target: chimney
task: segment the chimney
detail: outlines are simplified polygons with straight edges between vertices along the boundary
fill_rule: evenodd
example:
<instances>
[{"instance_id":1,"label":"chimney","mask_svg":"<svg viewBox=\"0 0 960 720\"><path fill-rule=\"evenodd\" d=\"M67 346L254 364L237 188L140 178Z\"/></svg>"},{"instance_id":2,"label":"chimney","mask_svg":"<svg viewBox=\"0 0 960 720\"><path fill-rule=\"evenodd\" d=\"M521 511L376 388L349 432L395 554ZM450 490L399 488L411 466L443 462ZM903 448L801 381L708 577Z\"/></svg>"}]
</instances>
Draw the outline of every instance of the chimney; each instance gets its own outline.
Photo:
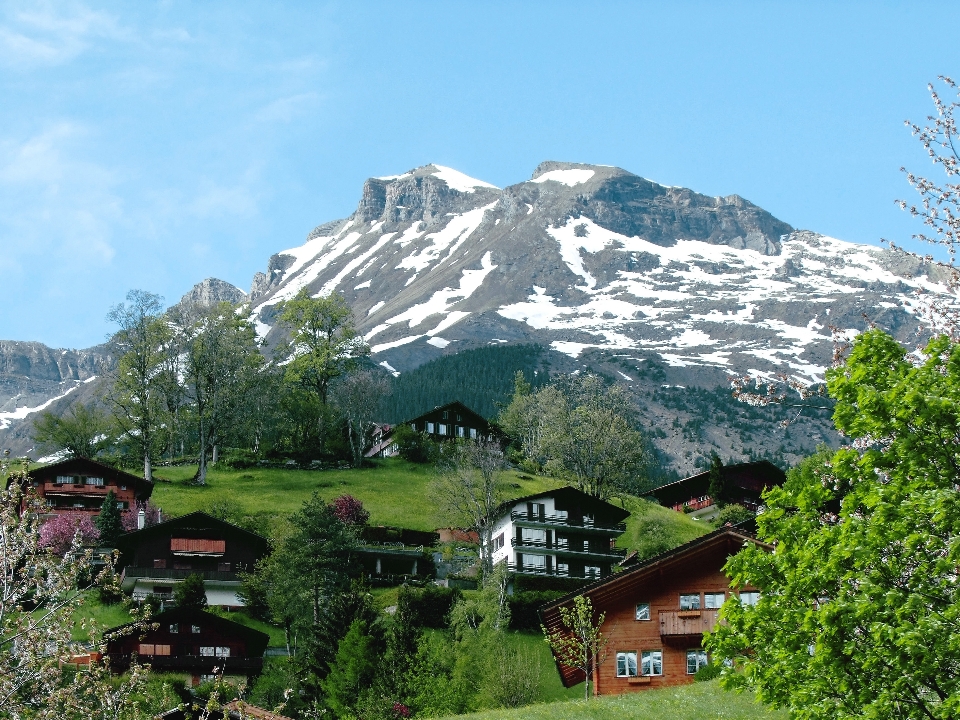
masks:
<instances>
[{"instance_id":1,"label":"chimney","mask_svg":"<svg viewBox=\"0 0 960 720\"><path fill-rule=\"evenodd\" d=\"M138 513L137 520L137 529L139 530L144 529L145 525L145 511L141 508Z\"/></svg>"}]
</instances>

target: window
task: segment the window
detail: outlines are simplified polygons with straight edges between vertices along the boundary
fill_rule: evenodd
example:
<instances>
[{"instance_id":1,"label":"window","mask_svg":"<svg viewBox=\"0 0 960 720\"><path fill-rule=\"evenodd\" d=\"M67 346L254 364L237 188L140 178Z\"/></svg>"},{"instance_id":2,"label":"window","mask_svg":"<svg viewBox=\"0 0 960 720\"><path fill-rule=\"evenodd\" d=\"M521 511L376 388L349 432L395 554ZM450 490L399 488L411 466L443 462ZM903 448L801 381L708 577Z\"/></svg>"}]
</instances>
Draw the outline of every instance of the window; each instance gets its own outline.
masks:
<instances>
[{"instance_id":1,"label":"window","mask_svg":"<svg viewBox=\"0 0 960 720\"><path fill-rule=\"evenodd\" d=\"M476 439L477 437L477 430L474 428L470 428L469 431L469 435L471 439Z\"/></svg>"},{"instance_id":2,"label":"window","mask_svg":"<svg viewBox=\"0 0 960 720\"><path fill-rule=\"evenodd\" d=\"M442 419L447 420L449 416L449 412L447 411L443 411L442 415Z\"/></svg>"},{"instance_id":3,"label":"window","mask_svg":"<svg viewBox=\"0 0 960 720\"><path fill-rule=\"evenodd\" d=\"M641 661L641 675L648 676L659 676L663 674L662 659L662 650L655 650L653 651L646 651L642 652Z\"/></svg>"},{"instance_id":4,"label":"window","mask_svg":"<svg viewBox=\"0 0 960 720\"><path fill-rule=\"evenodd\" d=\"M120 485L119 488L121 491L125 491L127 490L127 486L125 485Z\"/></svg>"},{"instance_id":5,"label":"window","mask_svg":"<svg viewBox=\"0 0 960 720\"><path fill-rule=\"evenodd\" d=\"M456 436L461 438L465 437L465 429L463 426L457 425L456 428Z\"/></svg>"},{"instance_id":6,"label":"window","mask_svg":"<svg viewBox=\"0 0 960 720\"><path fill-rule=\"evenodd\" d=\"M760 593L755 591L739 592L739 599L741 604L745 606L754 606L759 602Z\"/></svg>"},{"instance_id":7,"label":"window","mask_svg":"<svg viewBox=\"0 0 960 720\"><path fill-rule=\"evenodd\" d=\"M524 567L534 569L545 569L546 565L546 557L542 555L524 555Z\"/></svg>"},{"instance_id":8,"label":"window","mask_svg":"<svg viewBox=\"0 0 960 720\"><path fill-rule=\"evenodd\" d=\"M86 477L85 480L85 484L91 486L104 486L104 479L99 477Z\"/></svg>"},{"instance_id":9,"label":"window","mask_svg":"<svg viewBox=\"0 0 960 720\"><path fill-rule=\"evenodd\" d=\"M556 567L556 571L558 575L565 576L569 575L569 567L568 563L562 562L557 562Z\"/></svg>"},{"instance_id":10,"label":"window","mask_svg":"<svg viewBox=\"0 0 960 720\"><path fill-rule=\"evenodd\" d=\"M504 533L500 533L500 534L496 536L493 540L493 547L494 551L499 550L504 547L505 541L504 537Z\"/></svg>"},{"instance_id":11,"label":"window","mask_svg":"<svg viewBox=\"0 0 960 720\"><path fill-rule=\"evenodd\" d=\"M194 634L198 634L202 631L201 630L200 626L196 625L191 625L191 633Z\"/></svg>"},{"instance_id":12,"label":"window","mask_svg":"<svg viewBox=\"0 0 960 720\"><path fill-rule=\"evenodd\" d=\"M63 484L70 485L74 484L75 480L80 480L72 476L56 476L56 484Z\"/></svg>"},{"instance_id":13,"label":"window","mask_svg":"<svg viewBox=\"0 0 960 720\"><path fill-rule=\"evenodd\" d=\"M521 528L521 537L524 544L542 545L546 546L546 530L542 529Z\"/></svg>"},{"instance_id":14,"label":"window","mask_svg":"<svg viewBox=\"0 0 960 720\"><path fill-rule=\"evenodd\" d=\"M443 435L443 436L447 435L447 425L443 423L439 423L441 424L438 424L438 434Z\"/></svg>"},{"instance_id":15,"label":"window","mask_svg":"<svg viewBox=\"0 0 960 720\"><path fill-rule=\"evenodd\" d=\"M530 514L532 519L543 519L545 516L545 505L540 503L531 503L529 506Z\"/></svg>"},{"instance_id":16,"label":"window","mask_svg":"<svg viewBox=\"0 0 960 720\"><path fill-rule=\"evenodd\" d=\"M160 656L169 656L171 646L168 644L156 644L154 654Z\"/></svg>"},{"instance_id":17,"label":"window","mask_svg":"<svg viewBox=\"0 0 960 720\"><path fill-rule=\"evenodd\" d=\"M650 607L650 603L638 603L636 606L636 621L649 621L651 618Z\"/></svg>"},{"instance_id":18,"label":"window","mask_svg":"<svg viewBox=\"0 0 960 720\"><path fill-rule=\"evenodd\" d=\"M567 537L563 537L555 535L554 538L555 547L559 549L569 549L569 540Z\"/></svg>"},{"instance_id":19,"label":"window","mask_svg":"<svg viewBox=\"0 0 960 720\"><path fill-rule=\"evenodd\" d=\"M155 648L154 644L140 643L138 647L138 654L144 656L153 656Z\"/></svg>"},{"instance_id":20,"label":"window","mask_svg":"<svg viewBox=\"0 0 960 720\"><path fill-rule=\"evenodd\" d=\"M172 634L178 634L179 632L179 624L174 623L169 625L169 632Z\"/></svg>"},{"instance_id":21,"label":"window","mask_svg":"<svg viewBox=\"0 0 960 720\"><path fill-rule=\"evenodd\" d=\"M230 657L230 648L222 646L201 646L200 651L200 656Z\"/></svg>"},{"instance_id":22,"label":"window","mask_svg":"<svg viewBox=\"0 0 960 720\"><path fill-rule=\"evenodd\" d=\"M618 652L616 657L617 659L617 677L633 677L637 676L637 652Z\"/></svg>"},{"instance_id":23,"label":"window","mask_svg":"<svg viewBox=\"0 0 960 720\"><path fill-rule=\"evenodd\" d=\"M694 649L686 651L686 670L687 674L695 674L700 668L704 667L708 664L708 660L706 651L702 649Z\"/></svg>"},{"instance_id":24,"label":"window","mask_svg":"<svg viewBox=\"0 0 960 720\"><path fill-rule=\"evenodd\" d=\"M458 422L462 421L462 417L461 414L456 414L456 418L457 422Z\"/></svg>"},{"instance_id":25,"label":"window","mask_svg":"<svg viewBox=\"0 0 960 720\"><path fill-rule=\"evenodd\" d=\"M584 571L584 577L589 578L599 578L601 573L601 568L598 566L585 566Z\"/></svg>"},{"instance_id":26,"label":"window","mask_svg":"<svg viewBox=\"0 0 960 720\"><path fill-rule=\"evenodd\" d=\"M716 593L704 593L704 609L718 609L723 605L725 598L725 593L721 592Z\"/></svg>"},{"instance_id":27,"label":"window","mask_svg":"<svg viewBox=\"0 0 960 720\"><path fill-rule=\"evenodd\" d=\"M434 423L432 422L426 422L426 432L432 434L434 433Z\"/></svg>"},{"instance_id":28,"label":"window","mask_svg":"<svg viewBox=\"0 0 960 720\"><path fill-rule=\"evenodd\" d=\"M700 594L680 594L680 610L700 610L701 607L700 602Z\"/></svg>"},{"instance_id":29,"label":"window","mask_svg":"<svg viewBox=\"0 0 960 720\"><path fill-rule=\"evenodd\" d=\"M166 559L154 559L153 564L153 569L166 569Z\"/></svg>"}]
</instances>

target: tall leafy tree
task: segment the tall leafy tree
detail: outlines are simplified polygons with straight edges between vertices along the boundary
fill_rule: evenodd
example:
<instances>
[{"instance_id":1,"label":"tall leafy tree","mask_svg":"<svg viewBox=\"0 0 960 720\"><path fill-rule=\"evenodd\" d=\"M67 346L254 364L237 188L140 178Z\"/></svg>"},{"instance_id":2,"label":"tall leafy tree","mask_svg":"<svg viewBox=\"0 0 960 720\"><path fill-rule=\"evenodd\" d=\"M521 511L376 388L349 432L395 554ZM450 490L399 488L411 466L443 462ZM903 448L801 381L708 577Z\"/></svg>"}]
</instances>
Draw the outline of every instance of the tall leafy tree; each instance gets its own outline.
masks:
<instances>
[{"instance_id":1,"label":"tall leafy tree","mask_svg":"<svg viewBox=\"0 0 960 720\"><path fill-rule=\"evenodd\" d=\"M636 492L646 487L651 458L649 443L636 428L635 413L628 395L619 385L606 386L599 377L592 375L565 377L533 394L523 377L518 372L513 400L501 415L505 428L519 441L526 456L541 465L550 473L573 481L583 491L603 500L618 491Z\"/></svg>"},{"instance_id":2,"label":"tall leafy tree","mask_svg":"<svg viewBox=\"0 0 960 720\"><path fill-rule=\"evenodd\" d=\"M773 553L749 546L728 561L727 571L736 585L752 585L762 591L757 605L729 602L722 612L725 621L707 641L714 656L734 661L724 680L727 686L752 687L765 702L790 709L794 717L821 720L858 717L947 719L960 716L960 495L956 481L960 472L960 345L943 336L933 339L918 358L878 329L859 335L845 364L827 372L827 388L836 403L833 421L851 444L835 452L823 450L790 474L784 487L770 490L766 497L767 510L758 517L759 537L777 548Z\"/></svg>"},{"instance_id":3,"label":"tall leafy tree","mask_svg":"<svg viewBox=\"0 0 960 720\"><path fill-rule=\"evenodd\" d=\"M440 475L434 486L434 495L445 520L456 526L472 529L478 532L481 542L481 561L485 573L492 571L492 532L497 510L505 498L503 484L498 474L505 466L505 459L499 441L487 438L479 438L475 440L463 439L443 444L438 465Z\"/></svg>"},{"instance_id":4,"label":"tall leafy tree","mask_svg":"<svg viewBox=\"0 0 960 720\"><path fill-rule=\"evenodd\" d=\"M580 595L574 598L572 607L560 607L561 627L554 630L541 626L546 640L560 663L583 672L585 676L585 699L589 698L590 683L595 668L604 662L607 657L606 648L608 641L602 634L600 629L605 619L605 613L595 614L590 598Z\"/></svg>"},{"instance_id":5,"label":"tall leafy tree","mask_svg":"<svg viewBox=\"0 0 960 720\"><path fill-rule=\"evenodd\" d=\"M203 314L190 330L185 363L186 394L192 405L193 416L199 444L198 469L195 482L205 485L208 453L212 452L215 463L218 446L227 437L247 406L250 394L255 391L265 361L259 351L252 323L230 303L220 303Z\"/></svg>"},{"instance_id":6,"label":"tall leafy tree","mask_svg":"<svg viewBox=\"0 0 960 720\"><path fill-rule=\"evenodd\" d=\"M312 298L305 287L291 300L284 302L280 307L279 321L291 330L291 349L293 358L286 366L287 379L308 388L316 394L322 404L327 405L330 382L354 367L357 358L367 354L369 349L355 330L351 311L342 295L335 293Z\"/></svg>"},{"instance_id":7,"label":"tall leafy tree","mask_svg":"<svg viewBox=\"0 0 960 720\"><path fill-rule=\"evenodd\" d=\"M106 318L120 328L109 341L119 357L115 369L111 371L112 383L107 395L119 428L136 447L143 460L144 477L152 482L152 459L156 451L160 432L166 417L159 388L159 369L165 358L171 333L168 323L162 316L162 297L142 290L132 290L127 293L126 302L113 306Z\"/></svg>"},{"instance_id":8,"label":"tall leafy tree","mask_svg":"<svg viewBox=\"0 0 960 720\"><path fill-rule=\"evenodd\" d=\"M96 406L76 403L62 417L49 412L43 412L34 422L34 440L41 449L56 451L64 451L72 457L95 458L109 443L110 428L108 420Z\"/></svg>"},{"instance_id":9,"label":"tall leafy tree","mask_svg":"<svg viewBox=\"0 0 960 720\"><path fill-rule=\"evenodd\" d=\"M390 386L383 374L367 370L359 370L348 375L334 386L334 398L336 406L346 421L348 438L354 467L361 467L364 451L368 448L372 428L383 399L390 392Z\"/></svg>"}]
</instances>

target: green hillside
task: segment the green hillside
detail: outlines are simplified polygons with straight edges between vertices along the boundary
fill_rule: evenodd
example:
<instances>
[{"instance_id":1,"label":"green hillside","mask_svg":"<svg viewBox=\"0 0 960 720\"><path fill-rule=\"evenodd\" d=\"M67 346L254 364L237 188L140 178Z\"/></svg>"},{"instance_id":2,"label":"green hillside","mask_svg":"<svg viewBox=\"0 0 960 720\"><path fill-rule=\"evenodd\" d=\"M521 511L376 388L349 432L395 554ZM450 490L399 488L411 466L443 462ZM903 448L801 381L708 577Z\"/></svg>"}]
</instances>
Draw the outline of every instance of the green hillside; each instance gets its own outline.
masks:
<instances>
[{"instance_id":1,"label":"green hillside","mask_svg":"<svg viewBox=\"0 0 960 720\"><path fill-rule=\"evenodd\" d=\"M196 466L161 467L152 500L167 515L181 515L202 509L268 535L284 517L296 512L315 491L326 501L346 493L360 499L371 515L370 524L399 526L420 530L432 530L444 524L430 490L437 473L433 466L411 463L398 458L377 459L370 468L319 471L255 468L244 470L214 469L209 472L207 486L195 486L191 482ZM677 512L640 499L630 497L614 501L631 511L626 533L620 538L619 546L639 551L641 557L648 557L708 532L711 528ZM558 487L561 483L552 478L532 476L514 471L505 471L501 475L508 497L519 497Z\"/></svg>"},{"instance_id":2,"label":"green hillside","mask_svg":"<svg viewBox=\"0 0 960 720\"><path fill-rule=\"evenodd\" d=\"M458 720L648 720L653 718L663 720L786 720L789 713L770 709L757 703L751 696L723 691L716 680L681 687L647 691L619 696L594 698L586 701L582 699L527 706L511 710L496 710L457 716Z\"/></svg>"}]
</instances>

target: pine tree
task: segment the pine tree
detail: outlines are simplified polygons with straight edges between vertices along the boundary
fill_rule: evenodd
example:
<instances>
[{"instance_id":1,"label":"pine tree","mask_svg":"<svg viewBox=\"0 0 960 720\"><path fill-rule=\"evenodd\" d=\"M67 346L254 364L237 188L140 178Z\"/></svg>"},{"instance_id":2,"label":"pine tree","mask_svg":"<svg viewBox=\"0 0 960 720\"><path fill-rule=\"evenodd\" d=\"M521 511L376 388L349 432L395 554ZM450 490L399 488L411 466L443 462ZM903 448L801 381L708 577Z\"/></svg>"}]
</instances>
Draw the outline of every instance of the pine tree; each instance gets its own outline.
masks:
<instances>
[{"instance_id":1,"label":"pine tree","mask_svg":"<svg viewBox=\"0 0 960 720\"><path fill-rule=\"evenodd\" d=\"M104 547L115 547L117 542L123 531L121 513L114 493L111 489L107 494L101 507L101 511L94 522L100 533L100 544Z\"/></svg>"},{"instance_id":2,"label":"pine tree","mask_svg":"<svg viewBox=\"0 0 960 720\"><path fill-rule=\"evenodd\" d=\"M352 622L346 635L340 642L328 676L321 683L327 702L339 718L353 714L362 691L371 684L375 670L373 649L374 639L367 632L367 624L361 619L357 619Z\"/></svg>"}]
</instances>

